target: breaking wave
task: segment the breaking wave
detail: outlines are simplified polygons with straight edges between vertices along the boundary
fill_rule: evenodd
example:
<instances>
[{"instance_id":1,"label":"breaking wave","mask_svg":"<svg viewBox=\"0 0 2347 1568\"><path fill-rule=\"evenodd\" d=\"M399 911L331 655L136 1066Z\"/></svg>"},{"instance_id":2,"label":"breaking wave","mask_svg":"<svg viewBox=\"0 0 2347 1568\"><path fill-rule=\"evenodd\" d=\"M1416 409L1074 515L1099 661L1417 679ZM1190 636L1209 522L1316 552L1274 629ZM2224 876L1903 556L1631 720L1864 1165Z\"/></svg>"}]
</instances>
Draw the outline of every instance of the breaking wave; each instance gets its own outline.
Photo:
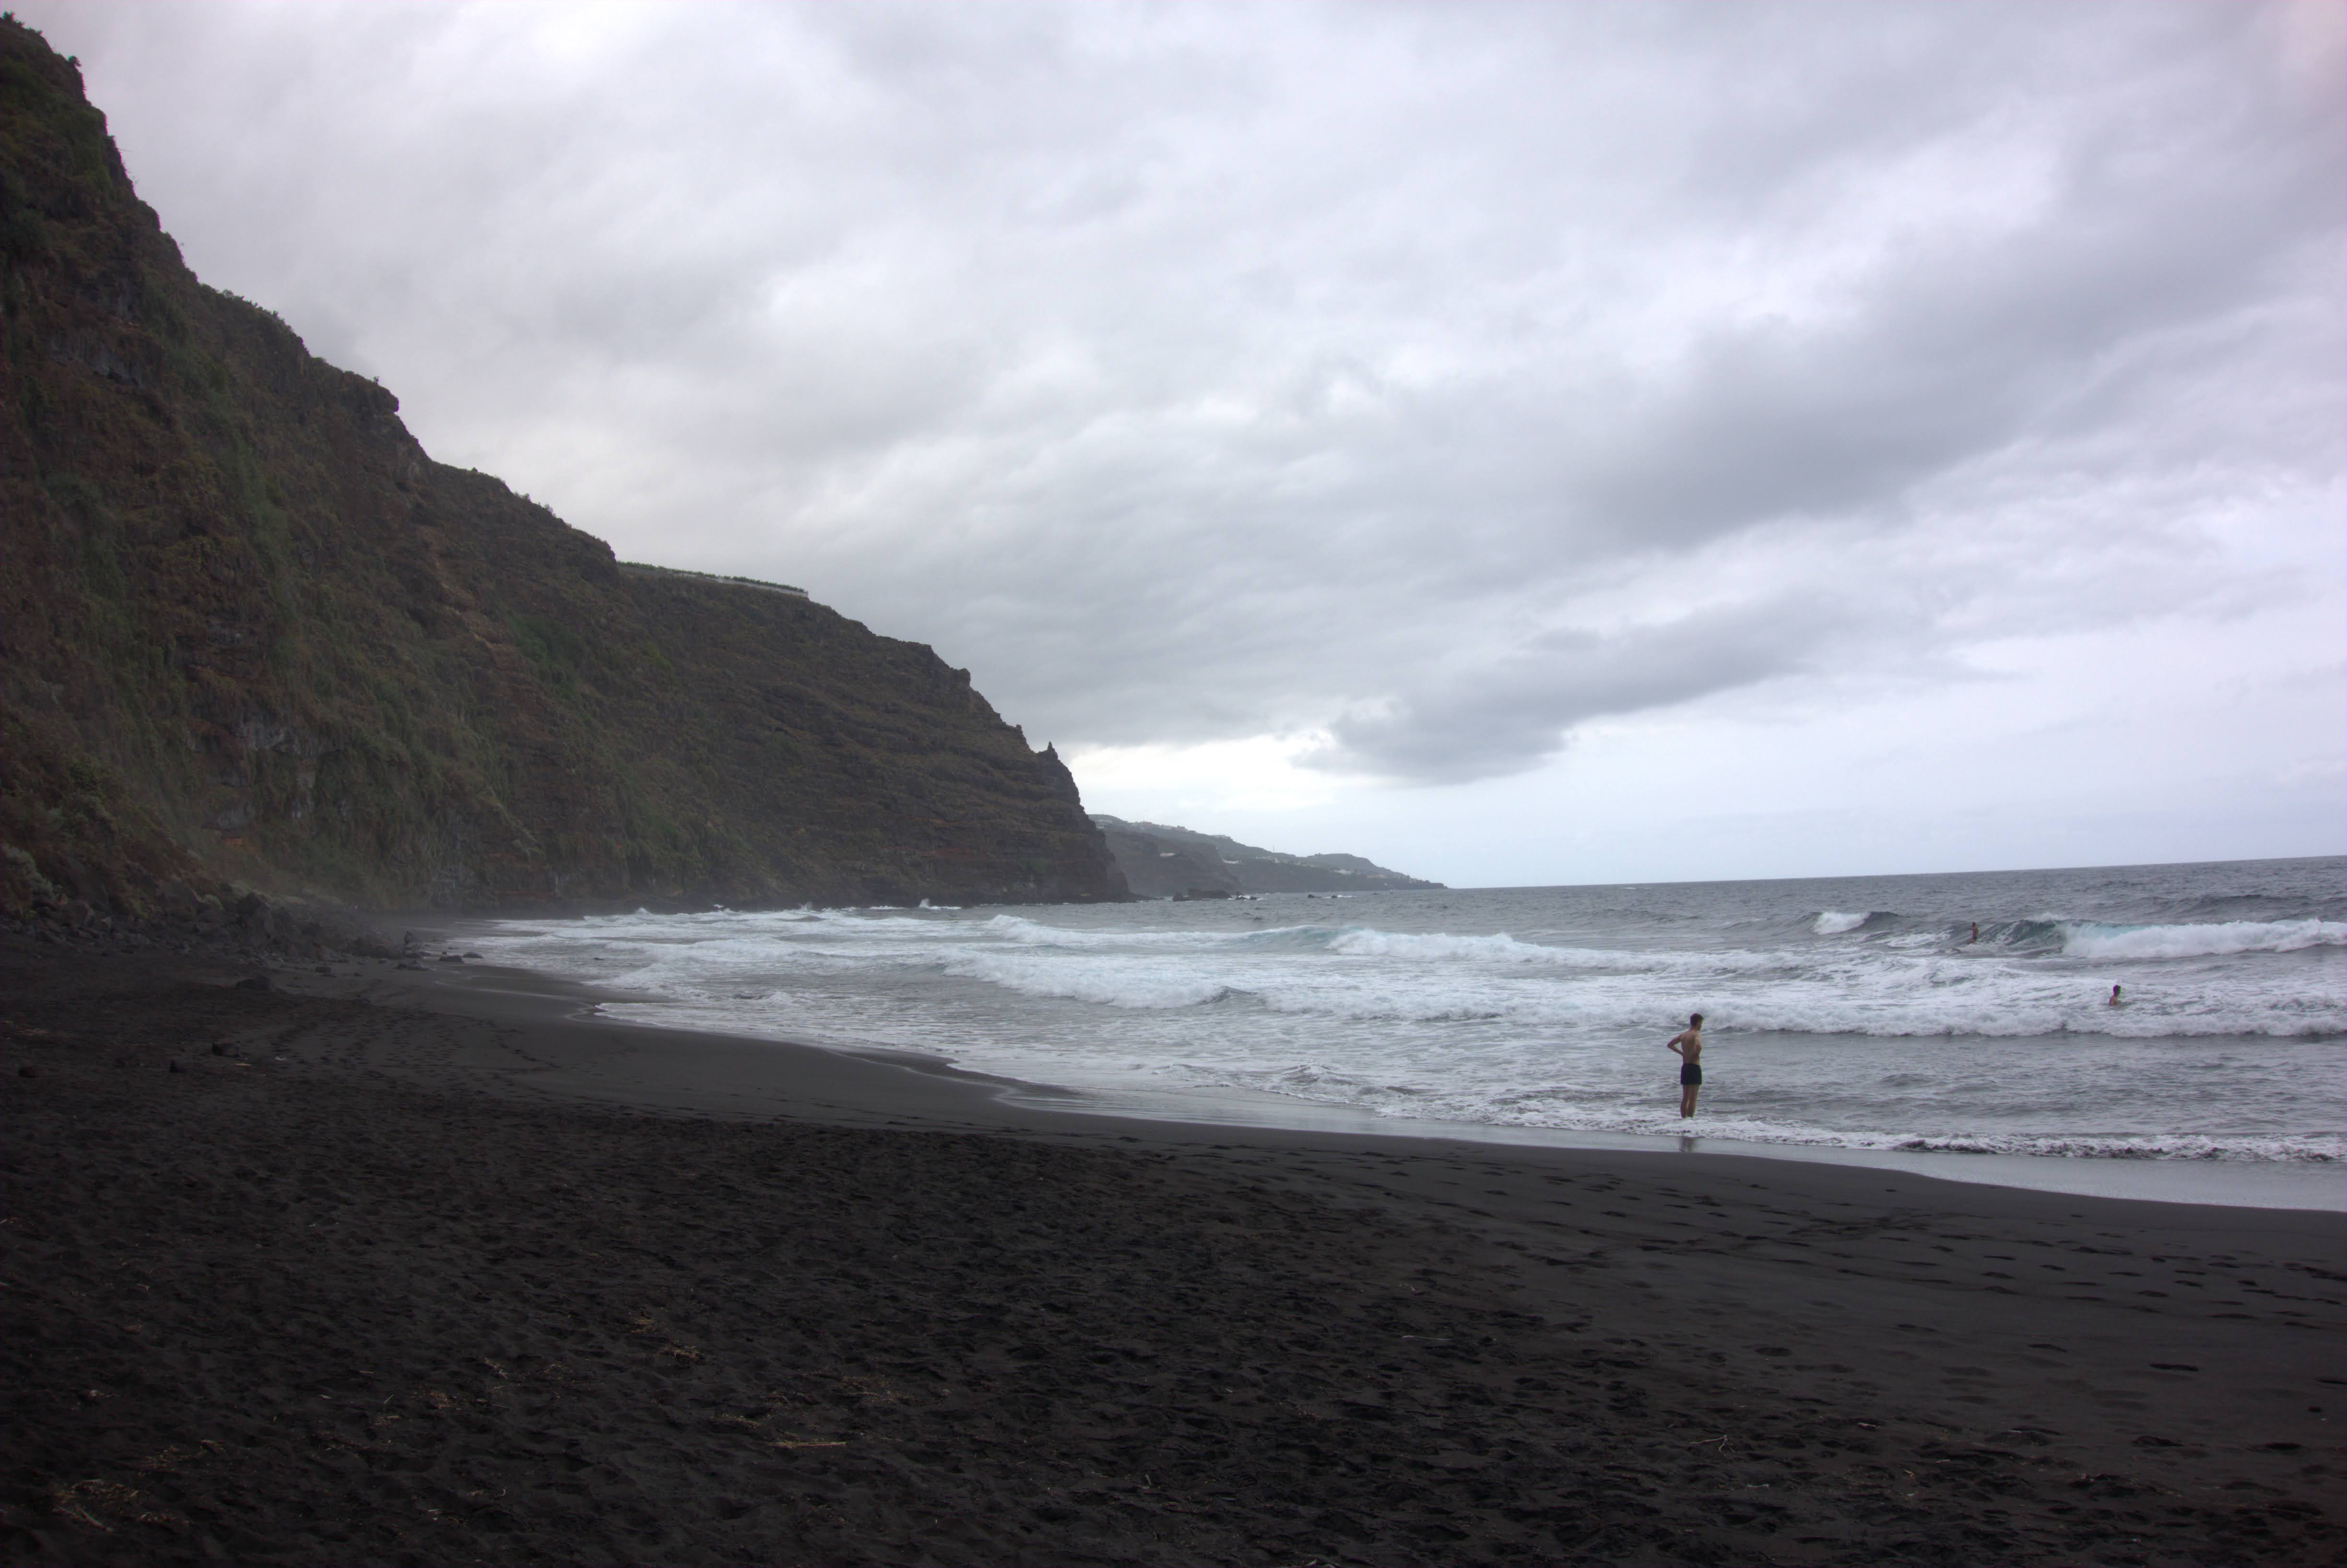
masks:
<instances>
[{"instance_id":1,"label":"breaking wave","mask_svg":"<svg viewBox=\"0 0 2347 1568\"><path fill-rule=\"evenodd\" d=\"M2309 918L2281 921L2232 921L2210 924L2127 926L2084 921L2061 923L2063 952L2069 957L2106 959L2165 959L2225 956L2254 952L2285 952L2347 945L2347 923Z\"/></svg>"},{"instance_id":2,"label":"breaking wave","mask_svg":"<svg viewBox=\"0 0 2347 1568\"><path fill-rule=\"evenodd\" d=\"M1829 883L1431 892L1334 908L1296 900L1092 907L729 911L511 923L477 939L497 958L621 990L609 1005L658 1021L838 1045L926 1049L972 1068L1048 1082L1261 1091L1400 1117L1598 1132L1676 1132L1676 1067L1660 1044L1694 1009L1706 1013L1718 1062L1702 1116L1704 1136L1864 1149L2101 1160L2336 1162L2342 1155L2341 1040L2347 1040L2347 925L2335 861L2309 868L2188 867L1962 879L1855 878ZM2123 980L2127 1006L2103 1005Z\"/></svg>"}]
</instances>

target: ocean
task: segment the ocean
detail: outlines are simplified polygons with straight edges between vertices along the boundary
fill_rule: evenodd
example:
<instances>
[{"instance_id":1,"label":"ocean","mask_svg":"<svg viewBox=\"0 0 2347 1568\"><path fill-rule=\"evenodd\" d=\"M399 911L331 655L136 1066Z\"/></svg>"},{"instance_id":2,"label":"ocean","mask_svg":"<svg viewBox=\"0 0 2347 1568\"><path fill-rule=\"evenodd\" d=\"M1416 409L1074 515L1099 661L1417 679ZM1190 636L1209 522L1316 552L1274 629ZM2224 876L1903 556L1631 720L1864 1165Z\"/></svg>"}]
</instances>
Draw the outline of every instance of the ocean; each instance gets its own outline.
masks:
<instances>
[{"instance_id":1,"label":"ocean","mask_svg":"<svg viewBox=\"0 0 2347 1568\"><path fill-rule=\"evenodd\" d=\"M1431 891L1098 906L736 911L498 922L466 938L487 958L625 992L603 1010L651 1021L847 1048L916 1049L969 1069L1121 1098L1237 1099L1477 1129L1637 1135L1678 1133L1676 1059L1662 1047L1693 1010L1706 1014L1706 1084L1695 1126L1706 1139L1824 1149L1972 1153L2065 1159L2336 1164L2347 1146L2347 862L2332 858L1955 875Z\"/></svg>"}]
</instances>

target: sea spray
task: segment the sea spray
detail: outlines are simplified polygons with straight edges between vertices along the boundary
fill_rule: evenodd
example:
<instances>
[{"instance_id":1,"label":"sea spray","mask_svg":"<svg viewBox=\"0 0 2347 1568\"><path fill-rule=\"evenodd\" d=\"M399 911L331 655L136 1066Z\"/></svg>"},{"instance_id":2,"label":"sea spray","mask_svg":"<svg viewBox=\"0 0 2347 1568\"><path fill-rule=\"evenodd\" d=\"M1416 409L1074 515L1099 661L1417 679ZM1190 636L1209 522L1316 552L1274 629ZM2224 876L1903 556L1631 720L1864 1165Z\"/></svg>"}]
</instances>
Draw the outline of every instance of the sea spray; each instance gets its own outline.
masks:
<instances>
[{"instance_id":1,"label":"sea spray","mask_svg":"<svg viewBox=\"0 0 2347 1568\"><path fill-rule=\"evenodd\" d=\"M2341 1153L2342 1035L2347 1033L2347 914L2336 860L1943 877L1389 894L1344 903L1274 896L1256 901L1020 909L733 911L507 925L481 946L496 957L659 995L648 1020L840 1044L919 1047L985 1071L1118 1091L1252 1092L1422 1120L1594 1132L1665 1132L1676 1119L1675 1061L1658 1045L1691 1009L1709 1015L1706 1132L1759 1142L2088 1158L2322 1162Z\"/></svg>"}]
</instances>

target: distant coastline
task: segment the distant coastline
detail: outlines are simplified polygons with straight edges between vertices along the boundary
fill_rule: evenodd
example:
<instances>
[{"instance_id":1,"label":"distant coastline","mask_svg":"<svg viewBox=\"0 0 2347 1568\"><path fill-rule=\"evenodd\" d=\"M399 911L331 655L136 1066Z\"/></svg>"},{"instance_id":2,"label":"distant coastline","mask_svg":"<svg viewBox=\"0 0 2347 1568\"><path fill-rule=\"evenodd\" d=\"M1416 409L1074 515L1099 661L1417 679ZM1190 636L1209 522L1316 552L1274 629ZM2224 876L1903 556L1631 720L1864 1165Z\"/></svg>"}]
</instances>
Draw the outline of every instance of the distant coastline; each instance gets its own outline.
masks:
<instances>
[{"instance_id":1,"label":"distant coastline","mask_svg":"<svg viewBox=\"0 0 2347 1568\"><path fill-rule=\"evenodd\" d=\"M1194 898L1307 892L1329 893L1440 889L1444 885L1413 877L1354 855L1341 853L1290 854L1242 844L1230 837L1169 825L1128 821L1107 814L1091 813L1091 821L1102 831L1131 893L1143 898Z\"/></svg>"}]
</instances>

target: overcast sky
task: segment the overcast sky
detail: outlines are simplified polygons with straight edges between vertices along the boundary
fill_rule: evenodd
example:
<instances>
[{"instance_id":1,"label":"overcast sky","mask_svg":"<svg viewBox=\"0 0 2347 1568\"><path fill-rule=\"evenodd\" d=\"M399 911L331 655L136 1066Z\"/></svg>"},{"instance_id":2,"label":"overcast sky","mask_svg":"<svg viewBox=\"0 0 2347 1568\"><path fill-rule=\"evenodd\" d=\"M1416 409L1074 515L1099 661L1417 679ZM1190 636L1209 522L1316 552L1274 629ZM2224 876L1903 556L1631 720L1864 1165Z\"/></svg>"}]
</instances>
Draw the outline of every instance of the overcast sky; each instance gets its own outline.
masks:
<instances>
[{"instance_id":1,"label":"overcast sky","mask_svg":"<svg viewBox=\"0 0 2347 1568\"><path fill-rule=\"evenodd\" d=\"M884 632L930 643L1038 743L1056 741L1094 807L1305 852L1343 848L1459 886L1791 876L2340 853L2343 838L2346 68L2339 1L2080 4L179 5L15 0L17 12L79 61L138 186L203 279L273 307L329 360L383 380L434 456L494 472L632 559L785 579Z\"/></svg>"}]
</instances>

